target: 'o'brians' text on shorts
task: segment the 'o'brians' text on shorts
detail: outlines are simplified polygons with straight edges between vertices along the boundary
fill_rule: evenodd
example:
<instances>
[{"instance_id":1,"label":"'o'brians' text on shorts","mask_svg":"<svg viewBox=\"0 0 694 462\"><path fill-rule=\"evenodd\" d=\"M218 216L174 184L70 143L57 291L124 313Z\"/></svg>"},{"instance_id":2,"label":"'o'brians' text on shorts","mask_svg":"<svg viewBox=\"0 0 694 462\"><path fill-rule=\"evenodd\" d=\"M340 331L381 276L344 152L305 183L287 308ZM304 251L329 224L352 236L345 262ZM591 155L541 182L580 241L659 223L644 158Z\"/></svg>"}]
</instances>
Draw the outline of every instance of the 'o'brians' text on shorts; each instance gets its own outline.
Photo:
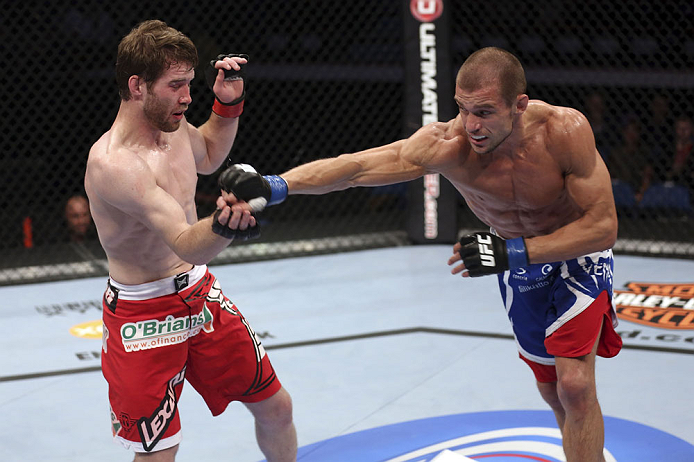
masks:
<instances>
[{"instance_id":1,"label":"'o'brians' text on shorts","mask_svg":"<svg viewBox=\"0 0 694 462\"><path fill-rule=\"evenodd\" d=\"M125 285L109 280L103 301L103 326L102 371L108 383L112 429L115 440L137 452L146 452L174 447L182 439L178 404L184 380L188 381L203 398L213 415L221 414L231 401L259 402L275 394L281 387L265 351L252 328L237 308L222 292L220 284L205 266L197 266L186 273L152 282L136 285Z\"/></svg>"}]
</instances>

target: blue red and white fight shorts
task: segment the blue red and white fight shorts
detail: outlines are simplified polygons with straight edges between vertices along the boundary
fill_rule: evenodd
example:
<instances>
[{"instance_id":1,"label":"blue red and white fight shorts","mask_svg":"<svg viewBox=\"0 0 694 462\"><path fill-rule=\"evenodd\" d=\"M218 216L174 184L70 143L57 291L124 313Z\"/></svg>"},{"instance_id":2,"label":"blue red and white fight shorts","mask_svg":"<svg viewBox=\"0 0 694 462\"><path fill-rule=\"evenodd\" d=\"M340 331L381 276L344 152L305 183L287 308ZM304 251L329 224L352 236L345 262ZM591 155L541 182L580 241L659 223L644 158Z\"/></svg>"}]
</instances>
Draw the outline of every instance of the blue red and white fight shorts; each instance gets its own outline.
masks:
<instances>
[{"instance_id":1,"label":"blue red and white fight shorts","mask_svg":"<svg viewBox=\"0 0 694 462\"><path fill-rule=\"evenodd\" d=\"M501 273L498 277L501 294L509 318L511 322L520 357L530 365L539 382L557 381L554 365L556 356L574 358L589 354L599 337L597 354L604 357L613 357L620 351L622 344L621 337L616 333L617 319L612 299L613 293L613 255L610 249L565 261L530 265Z\"/></svg>"}]
</instances>

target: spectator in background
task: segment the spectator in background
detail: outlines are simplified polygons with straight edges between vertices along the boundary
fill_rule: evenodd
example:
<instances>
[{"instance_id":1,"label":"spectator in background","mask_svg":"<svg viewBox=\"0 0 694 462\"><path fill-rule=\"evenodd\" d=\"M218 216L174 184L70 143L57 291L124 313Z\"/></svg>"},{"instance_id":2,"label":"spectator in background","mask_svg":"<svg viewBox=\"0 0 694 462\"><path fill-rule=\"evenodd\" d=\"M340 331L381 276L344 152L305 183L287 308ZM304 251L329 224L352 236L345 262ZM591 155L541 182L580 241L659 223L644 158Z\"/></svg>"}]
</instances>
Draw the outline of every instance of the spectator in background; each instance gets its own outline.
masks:
<instances>
[{"instance_id":1,"label":"spectator in background","mask_svg":"<svg viewBox=\"0 0 694 462\"><path fill-rule=\"evenodd\" d=\"M84 195L78 194L72 196L66 201L64 215L67 226L67 234L65 240L68 242L83 242L88 240L92 240L96 238L96 234L89 207L88 199Z\"/></svg>"},{"instance_id":2,"label":"spectator in background","mask_svg":"<svg viewBox=\"0 0 694 462\"><path fill-rule=\"evenodd\" d=\"M674 124L670 114L669 103L668 99L664 95L656 94L651 101L650 110L644 123L643 139L647 149L649 150L649 158L643 174L644 180L639 195L641 197L652 183L664 182L667 181L667 173L668 167L671 163L672 154L672 148L674 141L674 135L673 131Z\"/></svg>"},{"instance_id":3,"label":"spectator in background","mask_svg":"<svg viewBox=\"0 0 694 462\"><path fill-rule=\"evenodd\" d=\"M597 149L606 162L609 157L612 149L615 144L615 135L616 129L613 119L607 114L605 99L602 92L598 90L594 90L585 97L583 112L590 124L594 134Z\"/></svg>"},{"instance_id":4,"label":"spectator in background","mask_svg":"<svg viewBox=\"0 0 694 462\"><path fill-rule=\"evenodd\" d=\"M643 181L643 174L646 163L649 156L649 152L642 140L641 133L641 124L637 117L632 116L627 119L620 131L621 139L612 150L608 160L607 164L613 183L620 181L630 186L634 193L641 192ZM634 196L640 200L640 196Z\"/></svg>"},{"instance_id":5,"label":"spectator in background","mask_svg":"<svg viewBox=\"0 0 694 462\"><path fill-rule=\"evenodd\" d=\"M694 193L694 124L691 118L683 116L677 119L675 123L675 133L674 154L670 165L666 175L666 181L671 181L688 187Z\"/></svg>"}]
</instances>

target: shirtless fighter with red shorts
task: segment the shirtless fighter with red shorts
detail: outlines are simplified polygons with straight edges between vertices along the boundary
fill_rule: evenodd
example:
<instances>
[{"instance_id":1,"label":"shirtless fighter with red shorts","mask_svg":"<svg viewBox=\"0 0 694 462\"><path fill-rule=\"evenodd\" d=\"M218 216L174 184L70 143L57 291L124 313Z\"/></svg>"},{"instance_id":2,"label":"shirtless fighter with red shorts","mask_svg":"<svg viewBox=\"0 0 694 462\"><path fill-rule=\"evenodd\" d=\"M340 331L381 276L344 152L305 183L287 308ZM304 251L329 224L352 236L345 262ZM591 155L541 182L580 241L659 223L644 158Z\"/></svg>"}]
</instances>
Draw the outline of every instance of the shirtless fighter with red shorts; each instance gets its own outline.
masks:
<instances>
[{"instance_id":1,"label":"shirtless fighter with red shorts","mask_svg":"<svg viewBox=\"0 0 694 462\"><path fill-rule=\"evenodd\" d=\"M297 448L290 395L283 389L257 336L236 306L223 294L218 280L207 269L206 264L234 239L252 238L260 232L249 205L224 193L217 199L218 212L198 221L194 199L198 174L213 174L226 159L236 136L245 93L242 66L248 62L245 55L221 55L208 66L208 81L216 97L209 120L197 128L187 123L184 113L191 103L190 86L198 60L197 50L188 37L160 21L144 21L123 38L118 48L116 71L121 104L112 127L90 148L85 183L99 238L108 258L109 278L103 302L103 372L108 384L114 438L135 452L135 460L173 461L181 438L181 424L177 405L185 379L201 394L213 415L221 414L232 400L242 401L255 417L257 442L269 461L295 461Z\"/></svg>"}]
</instances>

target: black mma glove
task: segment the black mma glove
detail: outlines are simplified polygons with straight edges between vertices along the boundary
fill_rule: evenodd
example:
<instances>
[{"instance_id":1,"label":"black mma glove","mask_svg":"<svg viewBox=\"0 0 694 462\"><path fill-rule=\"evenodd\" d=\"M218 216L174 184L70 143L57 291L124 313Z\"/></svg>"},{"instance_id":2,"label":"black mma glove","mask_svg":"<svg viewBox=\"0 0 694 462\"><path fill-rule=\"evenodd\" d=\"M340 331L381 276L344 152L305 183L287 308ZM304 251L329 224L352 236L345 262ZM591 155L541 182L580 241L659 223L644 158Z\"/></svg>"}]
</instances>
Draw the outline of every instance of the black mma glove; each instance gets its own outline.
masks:
<instances>
[{"instance_id":1,"label":"black mma glove","mask_svg":"<svg viewBox=\"0 0 694 462\"><path fill-rule=\"evenodd\" d=\"M246 202L250 205L253 212L259 212L269 205L274 205L282 202L287 197L288 189L286 181L279 176L275 175L260 176L252 166L245 164L234 164L221 172L218 181L220 188L226 192L234 194L237 198Z\"/></svg>"},{"instance_id":2,"label":"black mma glove","mask_svg":"<svg viewBox=\"0 0 694 462\"><path fill-rule=\"evenodd\" d=\"M246 228L245 230L235 229L228 228L228 219L227 223L223 224L218 221L218 218L222 211L219 208L215 213L213 217L212 231L217 234L227 239L231 239L243 241L257 238L261 235L260 225L257 221L255 226ZM231 213L229 219L231 219Z\"/></svg>"},{"instance_id":3,"label":"black mma glove","mask_svg":"<svg viewBox=\"0 0 694 462\"><path fill-rule=\"evenodd\" d=\"M240 64L240 70L228 69L224 69L224 80L243 80L243 90L241 96L228 103L223 102L217 98L215 93L215 102L213 106L213 111L221 117L230 118L235 118L240 116L243 111L243 103L246 93L246 86L244 64ZM210 61L208 66L205 69L205 78L208 86L212 91L214 86L219 69L215 68L215 63L227 57L239 57L248 60L248 55L244 54L219 54L216 59Z\"/></svg>"},{"instance_id":4,"label":"black mma glove","mask_svg":"<svg viewBox=\"0 0 694 462\"><path fill-rule=\"evenodd\" d=\"M473 234L464 236L459 240L461 246L459 253L465 267L468 271L470 277L475 277L499 273L528 265L528 256L523 237L505 240L489 232L478 232Z\"/></svg>"}]
</instances>

